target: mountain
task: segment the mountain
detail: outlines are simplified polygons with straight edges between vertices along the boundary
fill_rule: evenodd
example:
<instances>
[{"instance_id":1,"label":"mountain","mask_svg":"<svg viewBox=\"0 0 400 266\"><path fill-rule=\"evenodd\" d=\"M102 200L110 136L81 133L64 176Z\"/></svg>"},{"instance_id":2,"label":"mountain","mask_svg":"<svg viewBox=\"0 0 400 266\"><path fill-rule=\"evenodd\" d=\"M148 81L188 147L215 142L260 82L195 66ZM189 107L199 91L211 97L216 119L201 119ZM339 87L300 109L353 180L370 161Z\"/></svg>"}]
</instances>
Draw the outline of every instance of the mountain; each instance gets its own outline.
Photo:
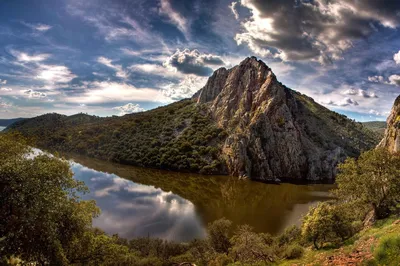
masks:
<instances>
[{"instance_id":1,"label":"mountain","mask_svg":"<svg viewBox=\"0 0 400 266\"><path fill-rule=\"evenodd\" d=\"M399 95L395 101L390 114L387 120L387 128L385 132L384 138L382 140L379 144L378 147L382 147L387 149L392 152L399 152L400 150L400 97Z\"/></svg>"},{"instance_id":2,"label":"mountain","mask_svg":"<svg viewBox=\"0 0 400 266\"><path fill-rule=\"evenodd\" d=\"M2 127L6 127L14 123L25 119L26 118L16 118L12 119L0 119L0 126Z\"/></svg>"},{"instance_id":3,"label":"mountain","mask_svg":"<svg viewBox=\"0 0 400 266\"><path fill-rule=\"evenodd\" d=\"M362 122L363 125L369 129L377 134L381 140L384 136L386 128L387 125L385 121L371 121L367 122Z\"/></svg>"},{"instance_id":4,"label":"mountain","mask_svg":"<svg viewBox=\"0 0 400 266\"><path fill-rule=\"evenodd\" d=\"M376 135L364 127L361 123L357 123L316 103L312 98L290 89L280 83L270 68L263 62L252 56L231 69L221 68L214 72L204 87L191 98L146 112L116 117L101 118L80 114L71 117L55 114L49 114L19 122L11 126L8 130L18 130L28 136L37 137L37 146L56 150L81 153L90 156L122 163L149 167L214 174L228 174L266 181L279 179L283 180L300 181L333 180L335 173L335 166L349 156L357 156L361 151L373 148L378 142Z\"/></svg>"}]
</instances>

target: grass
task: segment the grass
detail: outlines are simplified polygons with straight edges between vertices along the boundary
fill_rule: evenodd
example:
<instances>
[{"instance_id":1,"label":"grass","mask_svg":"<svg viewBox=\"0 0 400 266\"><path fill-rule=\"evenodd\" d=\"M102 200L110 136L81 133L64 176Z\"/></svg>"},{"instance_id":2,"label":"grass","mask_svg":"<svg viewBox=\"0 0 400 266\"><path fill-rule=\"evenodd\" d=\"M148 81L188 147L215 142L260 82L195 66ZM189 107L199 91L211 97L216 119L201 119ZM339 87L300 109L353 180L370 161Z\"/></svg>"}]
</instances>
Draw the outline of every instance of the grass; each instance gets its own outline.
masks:
<instances>
[{"instance_id":1,"label":"grass","mask_svg":"<svg viewBox=\"0 0 400 266\"><path fill-rule=\"evenodd\" d=\"M303 256L299 259L291 260L286 260L276 265L327 265L325 264L334 265L340 262L344 264L355 259L356 261L356 265L389 265L400 265L400 219L393 217L387 219L377 221L376 224L372 227L365 229L346 241L342 247L338 248L329 248L318 250L310 248L305 249Z\"/></svg>"}]
</instances>

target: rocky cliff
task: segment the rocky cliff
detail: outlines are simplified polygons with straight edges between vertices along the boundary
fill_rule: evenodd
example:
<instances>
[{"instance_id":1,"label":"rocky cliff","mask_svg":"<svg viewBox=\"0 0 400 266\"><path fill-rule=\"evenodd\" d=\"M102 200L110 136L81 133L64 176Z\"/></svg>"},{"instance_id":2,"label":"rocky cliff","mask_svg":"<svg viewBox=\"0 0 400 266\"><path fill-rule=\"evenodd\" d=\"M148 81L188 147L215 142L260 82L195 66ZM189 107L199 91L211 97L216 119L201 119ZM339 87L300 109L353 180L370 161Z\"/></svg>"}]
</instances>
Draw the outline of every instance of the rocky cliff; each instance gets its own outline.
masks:
<instances>
[{"instance_id":1,"label":"rocky cliff","mask_svg":"<svg viewBox=\"0 0 400 266\"><path fill-rule=\"evenodd\" d=\"M373 135L360 124L352 121L319 105L310 98L286 87L279 82L271 69L255 57L245 59L240 65L228 70L222 68L216 71L209 79L206 85L194 98L200 104L207 104L211 115L219 127L223 128L229 133L222 147L222 153L230 174L249 177L260 180L291 179L303 179L310 180L333 179L336 173L335 166L349 156L357 156L361 150L371 149L376 141Z\"/></svg>"},{"instance_id":2,"label":"rocky cliff","mask_svg":"<svg viewBox=\"0 0 400 266\"><path fill-rule=\"evenodd\" d=\"M382 147L387 149L392 152L400 152L400 97L399 95L395 101L390 114L387 120L387 128L385 132L385 136L384 137L378 146L378 147Z\"/></svg>"}]
</instances>

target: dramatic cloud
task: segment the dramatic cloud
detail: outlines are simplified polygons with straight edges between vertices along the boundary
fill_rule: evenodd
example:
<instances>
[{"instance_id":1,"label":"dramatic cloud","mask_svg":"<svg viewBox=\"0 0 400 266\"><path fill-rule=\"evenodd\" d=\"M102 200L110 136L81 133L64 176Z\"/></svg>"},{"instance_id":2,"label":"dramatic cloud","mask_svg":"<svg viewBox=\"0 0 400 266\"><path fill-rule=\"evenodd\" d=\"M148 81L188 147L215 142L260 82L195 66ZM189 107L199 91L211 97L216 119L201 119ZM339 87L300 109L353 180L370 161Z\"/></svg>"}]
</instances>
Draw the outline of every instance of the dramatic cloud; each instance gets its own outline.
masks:
<instances>
[{"instance_id":1,"label":"dramatic cloud","mask_svg":"<svg viewBox=\"0 0 400 266\"><path fill-rule=\"evenodd\" d=\"M192 97L194 93L195 93L206 84L207 78L198 77L194 76L187 76L182 80L178 83L171 83L164 86L163 86L161 91L164 98L169 99L169 101L174 101Z\"/></svg>"},{"instance_id":2,"label":"dramatic cloud","mask_svg":"<svg viewBox=\"0 0 400 266\"><path fill-rule=\"evenodd\" d=\"M139 106L141 105L138 104L129 103L127 104L122 106L118 106L111 109L116 110L118 111L120 116L127 114L139 112L145 111L145 109Z\"/></svg>"},{"instance_id":3,"label":"dramatic cloud","mask_svg":"<svg viewBox=\"0 0 400 266\"><path fill-rule=\"evenodd\" d=\"M202 54L197 50L192 50L186 49L182 51L178 49L163 65L168 68L187 74L194 74L198 76L209 76L214 70L210 67L214 67L225 65L225 62L218 56L210 54Z\"/></svg>"},{"instance_id":4,"label":"dramatic cloud","mask_svg":"<svg viewBox=\"0 0 400 266\"><path fill-rule=\"evenodd\" d=\"M115 70L116 72L116 76L124 79L128 77L130 75L125 71L124 71L121 65L116 65L112 64L112 60L105 57L99 57L97 60L97 62L102 64L106 66Z\"/></svg>"},{"instance_id":5,"label":"dramatic cloud","mask_svg":"<svg viewBox=\"0 0 400 266\"><path fill-rule=\"evenodd\" d=\"M187 37L188 33L188 22L183 16L173 9L171 5L170 0L161 0L160 3L160 8L159 10L160 14L164 15L168 17L170 22L173 24Z\"/></svg>"},{"instance_id":6,"label":"dramatic cloud","mask_svg":"<svg viewBox=\"0 0 400 266\"><path fill-rule=\"evenodd\" d=\"M87 82L84 88L81 89L85 90L80 94L70 96L66 98L66 101L76 103L90 104L97 103L104 103L134 101L143 101L150 102L155 101L155 99L159 98L159 92L157 89L145 88L136 88L135 86L125 83L121 83L108 81L96 82Z\"/></svg>"},{"instance_id":7,"label":"dramatic cloud","mask_svg":"<svg viewBox=\"0 0 400 266\"><path fill-rule=\"evenodd\" d=\"M43 80L52 83L67 83L77 77L77 76L72 73L71 72L68 68L64 66L54 65L46 65L43 64L39 65L39 74L37 75L37 79Z\"/></svg>"},{"instance_id":8,"label":"dramatic cloud","mask_svg":"<svg viewBox=\"0 0 400 266\"><path fill-rule=\"evenodd\" d=\"M396 28L400 21L398 14L400 10L400 4L389 0L375 1L337 0L332 1L318 0L314 1L270 0L241 0L241 5L249 9L252 17L245 19L242 23L243 31L234 37L238 44L247 44L252 51L263 56L269 55L284 60L311 60L325 63L342 58L342 52L353 46L353 40L367 37L376 31L376 25L392 28Z\"/></svg>"},{"instance_id":9,"label":"dramatic cloud","mask_svg":"<svg viewBox=\"0 0 400 266\"><path fill-rule=\"evenodd\" d=\"M398 53L394 54L393 58L396 63L396 64L400 64L400 51L399 49Z\"/></svg>"},{"instance_id":10,"label":"dramatic cloud","mask_svg":"<svg viewBox=\"0 0 400 266\"><path fill-rule=\"evenodd\" d=\"M40 62L45 60L49 58L51 56L48 54L40 54L30 55L26 53L14 50L11 50L11 54L18 60L16 61L27 62Z\"/></svg>"}]
</instances>

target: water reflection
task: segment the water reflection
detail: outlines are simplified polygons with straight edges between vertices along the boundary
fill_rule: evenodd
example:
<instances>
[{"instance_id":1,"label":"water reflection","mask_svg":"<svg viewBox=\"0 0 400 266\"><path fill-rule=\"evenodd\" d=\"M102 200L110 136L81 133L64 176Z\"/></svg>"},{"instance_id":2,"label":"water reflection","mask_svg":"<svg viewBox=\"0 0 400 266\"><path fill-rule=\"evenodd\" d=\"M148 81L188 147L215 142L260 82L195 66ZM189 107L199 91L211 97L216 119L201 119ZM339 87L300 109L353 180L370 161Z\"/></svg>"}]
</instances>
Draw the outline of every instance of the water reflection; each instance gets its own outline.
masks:
<instances>
[{"instance_id":1,"label":"water reflection","mask_svg":"<svg viewBox=\"0 0 400 266\"><path fill-rule=\"evenodd\" d=\"M75 174L76 179L84 181L90 189L91 193L84 196L85 199L95 199L102 212L101 216L94 220L94 226L101 228L109 234L113 234L117 233L121 236L128 239L139 236L148 236L157 237L170 240L183 241L187 241L196 238L201 238L205 236L205 232L204 227L201 222L195 211L195 206L189 201L171 192L166 192L159 188L135 183L112 174L96 171L76 163L72 163L72 169Z\"/></svg>"},{"instance_id":2,"label":"water reflection","mask_svg":"<svg viewBox=\"0 0 400 266\"><path fill-rule=\"evenodd\" d=\"M90 199L95 199L102 210L101 216L94 221L94 225L99 227L111 234L117 233L124 237L129 238L148 235L176 241L185 241L205 236L205 226L210 222L223 217L230 219L234 225L249 224L258 232L268 232L274 234L281 232L287 226L299 223L301 216L306 213L310 205L330 198L328 191L333 185L296 185L286 184L276 185L247 181L240 181L235 178L224 176L204 176L195 174L181 173L139 168L111 163L85 157L68 155L67 157L76 161L71 165L76 178L85 181L91 192L84 197Z\"/></svg>"}]
</instances>

